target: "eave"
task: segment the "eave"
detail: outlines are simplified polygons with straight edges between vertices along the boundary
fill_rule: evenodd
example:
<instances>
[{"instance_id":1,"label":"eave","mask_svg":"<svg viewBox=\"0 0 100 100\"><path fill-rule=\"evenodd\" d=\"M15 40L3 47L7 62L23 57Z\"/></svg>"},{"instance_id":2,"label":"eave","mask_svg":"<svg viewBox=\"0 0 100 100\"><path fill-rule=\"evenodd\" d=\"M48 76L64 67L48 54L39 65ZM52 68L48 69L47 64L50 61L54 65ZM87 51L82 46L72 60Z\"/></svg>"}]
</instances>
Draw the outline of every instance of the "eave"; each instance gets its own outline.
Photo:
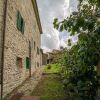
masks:
<instances>
[{"instance_id":1,"label":"eave","mask_svg":"<svg viewBox=\"0 0 100 100\"><path fill-rule=\"evenodd\" d=\"M31 0L33 5L34 10L37 22L39 29L41 35L43 33L41 23L39 13L37 4L36 0Z\"/></svg>"}]
</instances>

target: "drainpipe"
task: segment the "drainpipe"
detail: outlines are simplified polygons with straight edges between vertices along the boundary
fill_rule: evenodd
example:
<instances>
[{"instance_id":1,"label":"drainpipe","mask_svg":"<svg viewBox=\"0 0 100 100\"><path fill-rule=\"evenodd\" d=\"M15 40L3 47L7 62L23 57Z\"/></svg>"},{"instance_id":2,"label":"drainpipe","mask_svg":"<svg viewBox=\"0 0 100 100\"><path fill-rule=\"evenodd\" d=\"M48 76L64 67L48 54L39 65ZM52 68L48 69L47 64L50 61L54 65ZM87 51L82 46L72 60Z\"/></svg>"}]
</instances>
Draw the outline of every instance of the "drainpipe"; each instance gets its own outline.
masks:
<instances>
[{"instance_id":1,"label":"drainpipe","mask_svg":"<svg viewBox=\"0 0 100 100\"><path fill-rule=\"evenodd\" d=\"M30 66L29 71L29 77L31 77L31 43L29 39L29 59L30 63L29 68Z\"/></svg>"},{"instance_id":2,"label":"drainpipe","mask_svg":"<svg viewBox=\"0 0 100 100\"><path fill-rule=\"evenodd\" d=\"M3 41L2 44L2 55L1 68L1 100L3 100L3 76L4 62L4 53L5 39L6 27L7 13L7 6L8 0L5 0L4 5L4 12L3 23L3 27L2 40Z\"/></svg>"}]
</instances>

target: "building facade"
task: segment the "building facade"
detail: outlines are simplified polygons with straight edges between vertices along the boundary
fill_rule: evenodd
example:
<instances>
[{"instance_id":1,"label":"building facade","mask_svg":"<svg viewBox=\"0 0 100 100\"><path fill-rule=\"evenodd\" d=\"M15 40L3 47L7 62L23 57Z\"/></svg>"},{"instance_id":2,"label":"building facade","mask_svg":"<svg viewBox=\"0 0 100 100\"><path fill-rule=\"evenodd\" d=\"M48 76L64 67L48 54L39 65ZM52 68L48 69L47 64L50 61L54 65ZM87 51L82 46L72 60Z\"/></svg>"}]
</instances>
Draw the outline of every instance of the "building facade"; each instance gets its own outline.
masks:
<instances>
[{"instance_id":1,"label":"building facade","mask_svg":"<svg viewBox=\"0 0 100 100\"><path fill-rule=\"evenodd\" d=\"M4 49L4 57L3 76L3 89L0 91L3 91L3 97L4 97L14 89L20 85L24 80L30 76L40 67L41 63L41 59L40 55L41 55L40 49L41 43L41 36L42 30L38 12L36 0L0 0L0 7L1 12L0 10L0 41L3 41L2 40L3 36L1 36L3 33L3 27L4 21L2 24L2 21L4 17L4 12L5 10L2 10L1 8L6 8L6 20L5 34ZM0 48L2 48L2 46L3 44L0 44ZM0 53L2 53L2 49L1 49ZM2 57L1 55L0 59ZM1 66L0 69L2 66L1 64ZM2 15L1 13L2 11ZM2 62L1 60L0 62ZM6 4L6 7L5 6Z\"/></svg>"},{"instance_id":2,"label":"building facade","mask_svg":"<svg viewBox=\"0 0 100 100\"><path fill-rule=\"evenodd\" d=\"M48 53L48 58L47 63L49 64L54 63L58 63L60 59L62 59L64 55L65 49L60 49L62 50L53 50L53 51Z\"/></svg>"},{"instance_id":3,"label":"building facade","mask_svg":"<svg viewBox=\"0 0 100 100\"><path fill-rule=\"evenodd\" d=\"M48 54L44 53L42 55L42 65L47 65Z\"/></svg>"}]
</instances>

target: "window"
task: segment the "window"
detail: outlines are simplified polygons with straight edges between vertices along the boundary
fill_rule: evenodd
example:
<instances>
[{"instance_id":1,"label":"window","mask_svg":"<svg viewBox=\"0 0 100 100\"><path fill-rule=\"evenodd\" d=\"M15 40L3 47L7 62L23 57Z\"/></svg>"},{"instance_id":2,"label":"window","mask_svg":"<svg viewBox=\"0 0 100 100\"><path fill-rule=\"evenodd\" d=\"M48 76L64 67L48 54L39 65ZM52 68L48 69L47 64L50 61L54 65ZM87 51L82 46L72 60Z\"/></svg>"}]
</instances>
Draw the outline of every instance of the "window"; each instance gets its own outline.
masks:
<instances>
[{"instance_id":1,"label":"window","mask_svg":"<svg viewBox=\"0 0 100 100\"><path fill-rule=\"evenodd\" d=\"M34 42L32 37L31 40L31 47L32 49L34 44L32 43Z\"/></svg>"},{"instance_id":2,"label":"window","mask_svg":"<svg viewBox=\"0 0 100 100\"><path fill-rule=\"evenodd\" d=\"M37 46L37 54L39 54L39 48Z\"/></svg>"},{"instance_id":3,"label":"window","mask_svg":"<svg viewBox=\"0 0 100 100\"><path fill-rule=\"evenodd\" d=\"M24 33L25 22L24 21L19 11L17 13L17 28L20 32Z\"/></svg>"},{"instance_id":4,"label":"window","mask_svg":"<svg viewBox=\"0 0 100 100\"><path fill-rule=\"evenodd\" d=\"M35 69L36 67L36 61L35 63Z\"/></svg>"},{"instance_id":5,"label":"window","mask_svg":"<svg viewBox=\"0 0 100 100\"><path fill-rule=\"evenodd\" d=\"M34 40L34 49L35 51L36 44Z\"/></svg>"},{"instance_id":6,"label":"window","mask_svg":"<svg viewBox=\"0 0 100 100\"><path fill-rule=\"evenodd\" d=\"M18 57L17 56L16 63L18 68L22 68L22 58Z\"/></svg>"},{"instance_id":7,"label":"window","mask_svg":"<svg viewBox=\"0 0 100 100\"><path fill-rule=\"evenodd\" d=\"M29 57L26 57L26 69L29 69L30 67L30 61Z\"/></svg>"},{"instance_id":8,"label":"window","mask_svg":"<svg viewBox=\"0 0 100 100\"><path fill-rule=\"evenodd\" d=\"M37 61L37 67L39 67L39 63Z\"/></svg>"}]
</instances>

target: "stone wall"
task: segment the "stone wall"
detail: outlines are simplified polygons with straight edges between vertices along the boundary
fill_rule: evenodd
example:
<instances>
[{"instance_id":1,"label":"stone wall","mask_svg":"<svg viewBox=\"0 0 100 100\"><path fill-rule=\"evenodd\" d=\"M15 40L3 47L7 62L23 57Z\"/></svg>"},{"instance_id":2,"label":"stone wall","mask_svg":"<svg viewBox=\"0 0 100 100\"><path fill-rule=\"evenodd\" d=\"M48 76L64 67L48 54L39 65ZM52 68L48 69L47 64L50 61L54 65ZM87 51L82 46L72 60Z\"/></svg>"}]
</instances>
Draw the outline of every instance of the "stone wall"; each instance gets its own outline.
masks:
<instances>
[{"instance_id":1,"label":"stone wall","mask_svg":"<svg viewBox=\"0 0 100 100\"><path fill-rule=\"evenodd\" d=\"M40 49L40 64L42 67L43 63L42 61L43 57L42 59L43 55L43 51L44 50Z\"/></svg>"},{"instance_id":2,"label":"stone wall","mask_svg":"<svg viewBox=\"0 0 100 100\"><path fill-rule=\"evenodd\" d=\"M37 23L35 16L34 10L33 7L31 0L8 0L7 18L6 38L5 41L5 54L4 59L5 57L4 74L4 87L3 91L4 97L14 89L18 86L28 77L29 77L29 69L26 69L26 57L29 57L29 40L31 43L31 71L32 73L36 70L37 66L36 62L40 62L40 55L37 54L37 47L41 48L40 47L40 43L41 45L40 38L40 34ZM17 11L21 11L20 12L25 22L25 26L24 33L23 35L20 31L18 31L16 24L17 26ZM16 63L16 58L18 57L22 58L22 68L18 67ZM34 40L36 44L35 49L34 47Z\"/></svg>"},{"instance_id":3,"label":"stone wall","mask_svg":"<svg viewBox=\"0 0 100 100\"><path fill-rule=\"evenodd\" d=\"M44 54L43 52L42 59L42 64L45 65L47 64L48 54Z\"/></svg>"},{"instance_id":4,"label":"stone wall","mask_svg":"<svg viewBox=\"0 0 100 100\"><path fill-rule=\"evenodd\" d=\"M62 60L62 56L63 57L65 53L64 54L65 50L64 49L62 50L53 50L52 52L48 53L48 63L57 63L61 58Z\"/></svg>"}]
</instances>

